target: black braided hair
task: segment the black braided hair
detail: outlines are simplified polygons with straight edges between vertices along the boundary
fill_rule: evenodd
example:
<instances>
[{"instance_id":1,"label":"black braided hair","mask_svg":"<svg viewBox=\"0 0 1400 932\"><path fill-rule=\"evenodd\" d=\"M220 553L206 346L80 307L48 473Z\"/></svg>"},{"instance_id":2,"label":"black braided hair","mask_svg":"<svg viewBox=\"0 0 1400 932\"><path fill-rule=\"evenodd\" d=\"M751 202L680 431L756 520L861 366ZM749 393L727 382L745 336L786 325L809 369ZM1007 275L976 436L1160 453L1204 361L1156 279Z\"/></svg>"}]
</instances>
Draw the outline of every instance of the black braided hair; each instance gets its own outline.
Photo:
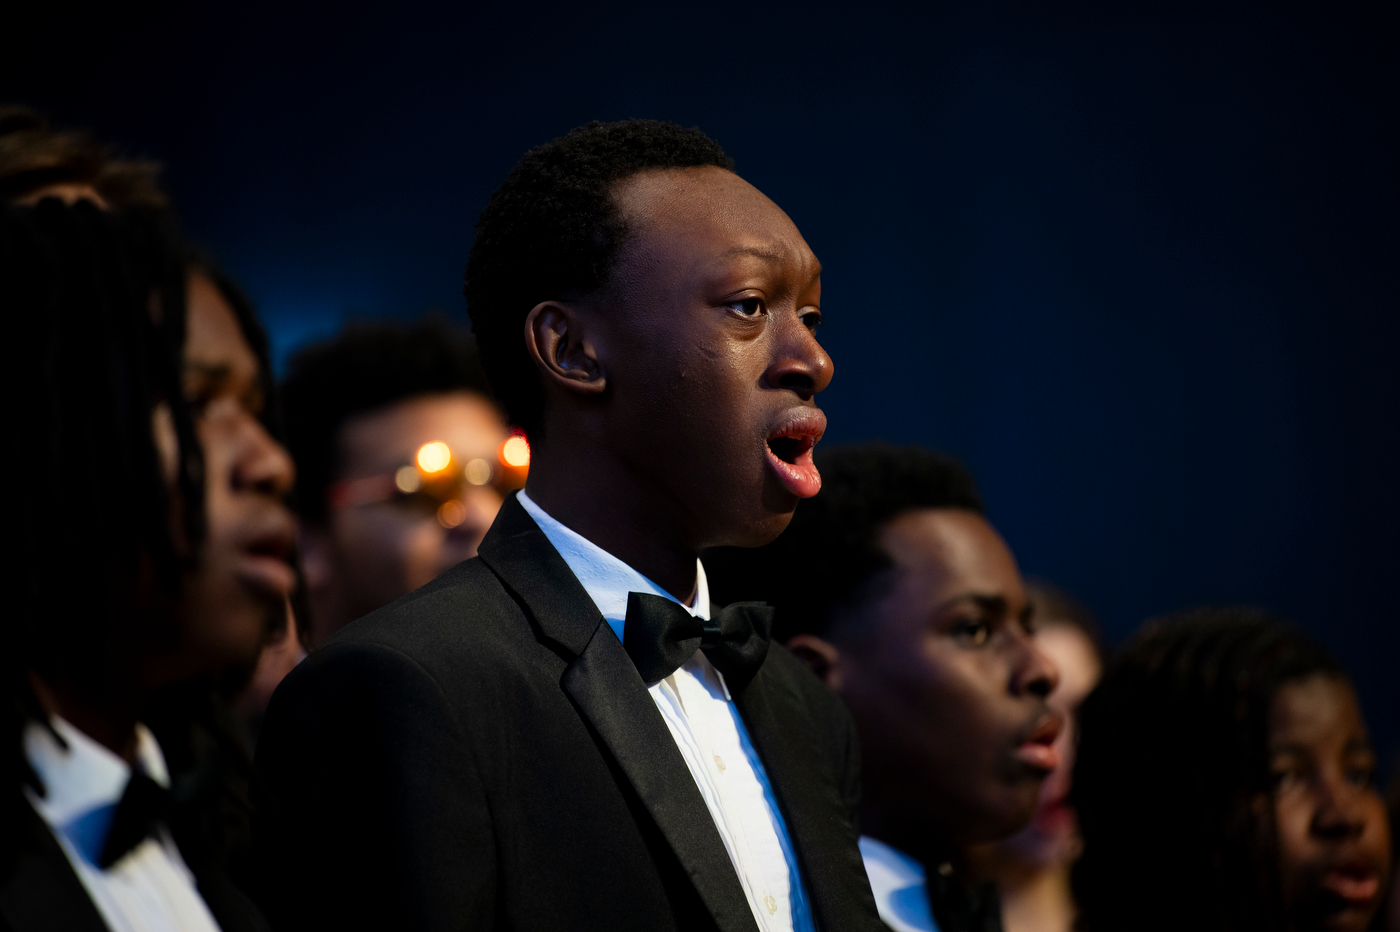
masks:
<instances>
[{"instance_id":1,"label":"black braided hair","mask_svg":"<svg viewBox=\"0 0 1400 932\"><path fill-rule=\"evenodd\" d=\"M7 760L20 780L29 779L18 738L25 718L40 718L26 671L95 676L110 648L116 621L178 599L182 572L204 537L203 456L181 388L180 354L185 328L184 250L169 218L157 213L112 214L85 202L69 207L50 199L33 208L0 207L0 293L10 337L7 370L13 402L4 432L12 495L11 530L17 544L4 570L11 604L4 617ZM181 533L190 546L177 548L170 525L171 504L153 440L152 413L161 402L168 405L178 441L176 485L181 499ZM135 595L154 592L152 605L136 606Z\"/></svg>"},{"instance_id":2,"label":"black braided hair","mask_svg":"<svg viewBox=\"0 0 1400 932\"><path fill-rule=\"evenodd\" d=\"M1080 739L1072 791L1086 846L1073 874L1082 927L1093 932L1122 929L1281 932L1286 927L1276 867L1267 748L1268 713L1273 698L1283 684L1319 674L1344 678L1344 670L1323 648L1293 627L1253 608L1204 608L1148 622L1109 664L1102 681L1080 709Z\"/></svg>"},{"instance_id":3,"label":"black braided hair","mask_svg":"<svg viewBox=\"0 0 1400 932\"><path fill-rule=\"evenodd\" d=\"M718 144L698 129L652 120L629 120L611 123L593 122L526 153L493 195L479 219L466 270L464 293L486 371L496 395L511 419L533 435L538 434L544 403L539 377L526 351L522 336L524 321L532 307L545 300L577 300L605 286L629 232L611 193L615 183L646 170L714 166L732 171L735 165Z\"/></svg>"},{"instance_id":4,"label":"black braided hair","mask_svg":"<svg viewBox=\"0 0 1400 932\"><path fill-rule=\"evenodd\" d=\"M867 591L865 586L893 563L877 542L884 526L906 512L923 509L953 508L983 513L983 505L970 473L955 460L930 450L874 443L822 450L814 457L822 477L822 489L815 497L800 503L788 528L774 542L759 548L722 547L709 550L703 555L713 600L718 604L748 600L766 601L775 607L774 637L783 642L799 632L828 637L837 618Z\"/></svg>"}]
</instances>

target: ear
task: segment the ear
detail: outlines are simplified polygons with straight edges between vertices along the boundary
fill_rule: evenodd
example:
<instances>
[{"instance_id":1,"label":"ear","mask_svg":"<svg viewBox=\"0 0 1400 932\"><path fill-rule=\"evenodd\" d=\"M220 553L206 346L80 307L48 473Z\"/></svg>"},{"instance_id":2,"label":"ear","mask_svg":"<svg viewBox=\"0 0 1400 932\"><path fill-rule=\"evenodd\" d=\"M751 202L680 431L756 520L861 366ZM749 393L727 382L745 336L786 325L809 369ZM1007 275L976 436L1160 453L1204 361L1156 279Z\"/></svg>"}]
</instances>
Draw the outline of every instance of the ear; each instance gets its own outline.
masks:
<instances>
[{"instance_id":1,"label":"ear","mask_svg":"<svg viewBox=\"0 0 1400 932\"><path fill-rule=\"evenodd\" d=\"M842 684L841 667L841 655L839 649L824 639L808 634L799 634L790 639L786 646L795 656L809 667L829 688L839 692Z\"/></svg>"},{"instance_id":2,"label":"ear","mask_svg":"<svg viewBox=\"0 0 1400 932\"><path fill-rule=\"evenodd\" d=\"M585 336L583 323L577 307L549 300L536 305L526 317L525 336L527 351L547 380L566 391L581 394L600 394L606 389L606 377L593 345Z\"/></svg>"}]
</instances>

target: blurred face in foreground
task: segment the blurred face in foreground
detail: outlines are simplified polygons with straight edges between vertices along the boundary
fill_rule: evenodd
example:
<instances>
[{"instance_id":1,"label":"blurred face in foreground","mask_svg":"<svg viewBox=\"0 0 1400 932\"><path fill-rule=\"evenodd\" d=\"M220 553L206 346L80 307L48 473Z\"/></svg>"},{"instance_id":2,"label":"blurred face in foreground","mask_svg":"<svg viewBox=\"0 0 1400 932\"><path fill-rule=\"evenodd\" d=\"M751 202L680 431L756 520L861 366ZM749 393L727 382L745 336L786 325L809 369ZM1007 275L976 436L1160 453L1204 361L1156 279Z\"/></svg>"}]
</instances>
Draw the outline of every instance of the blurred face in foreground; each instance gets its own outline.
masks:
<instances>
[{"instance_id":1,"label":"blurred face in foreground","mask_svg":"<svg viewBox=\"0 0 1400 932\"><path fill-rule=\"evenodd\" d=\"M1283 897L1294 929L1360 932L1368 927L1382 901L1390 868L1390 837L1385 806L1374 786L1375 758L1353 689L1343 679L1320 674L1284 685L1275 695L1270 708L1269 752Z\"/></svg>"},{"instance_id":2,"label":"blurred face in foreground","mask_svg":"<svg viewBox=\"0 0 1400 932\"><path fill-rule=\"evenodd\" d=\"M1045 701L1057 683L1057 671L1032 638L1029 606L1014 559L1000 537L980 514L956 509L925 509L902 515L886 525L879 541L895 565L867 602L836 622L832 645L804 636L794 639L793 649L829 652L828 682L842 694L856 719L863 755L862 830L916 856L946 858L953 846L1005 837L1023 827L1033 814L1042 783L1059 761L1055 744L1064 718Z\"/></svg>"},{"instance_id":3,"label":"blurred face in foreground","mask_svg":"<svg viewBox=\"0 0 1400 932\"><path fill-rule=\"evenodd\" d=\"M186 662L194 672L255 658L272 625L280 624L295 577L289 561L295 537L294 518L283 502L293 480L293 466L287 453L267 432L260 420L264 407L257 359L244 337L233 311L209 279L194 273L189 281L187 334L184 355L184 391L190 402L204 456L207 534L194 569L187 575L178 613ZM173 476L176 444L167 410L158 407L154 425L168 475Z\"/></svg>"},{"instance_id":4,"label":"blurred face in foreground","mask_svg":"<svg viewBox=\"0 0 1400 932\"><path fill-rule=\"evenodd\" d=\"M453 489L461 494L447 505L418 488L409 494L391 485L399 470L414 466L419 450L427 443L443 443L451 453L451 468L457 476L470 463L498 464L498 448L509 432L495 405L478 394L460 391L412 398L348 419L339 433L337 488L355 490L356 484L383 480L389 491L332 503L325 527L305 527L302 539L303 561L312 608L312 643L317 643L342 626L423 585L461 561L472 557L503 502L502 494L489 480L478 485L464 481Z\"/></svg>"}]
</instances>

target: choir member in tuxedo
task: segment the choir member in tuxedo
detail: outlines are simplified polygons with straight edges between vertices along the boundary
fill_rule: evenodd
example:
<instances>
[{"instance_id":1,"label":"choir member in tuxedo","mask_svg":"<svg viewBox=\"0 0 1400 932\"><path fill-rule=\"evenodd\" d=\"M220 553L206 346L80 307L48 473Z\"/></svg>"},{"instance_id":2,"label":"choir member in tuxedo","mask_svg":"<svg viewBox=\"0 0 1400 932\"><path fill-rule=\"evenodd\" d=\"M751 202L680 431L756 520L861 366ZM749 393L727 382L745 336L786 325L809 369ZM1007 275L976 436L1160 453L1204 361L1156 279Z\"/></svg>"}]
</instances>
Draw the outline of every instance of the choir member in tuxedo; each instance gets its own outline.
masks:
<instances>
[{"instance_id":1,"label":"choir member in tuxedo","mask_svg":"<svg viewBox=\"0 0 1400 932\"><path fill-rule=\"evenodd\" d=\"M261 334L244 305L234 307L158 215L120 215L81 195L68 207L57 196L0 213L0 287L12 351L6 365L12 403L6 418L12 546L5 571L4 661L5 797L0 806L0 930L180 930L203 932L263 929L266 923L231 880L240 819L246 836L246 784L252 767L216 694L230 671L246 673L280 624L294 575L287 558L294 541L294 520L281 500L292 484L292 462L264 425L270 383Z\"/></svg>"},{"instance_id":2,"label":"choir member in tuxedo","mask_svg":"<svg viewBox=\"0 0 1400 932\"><path fill-rule=\"evenodd\" d=\"M1057 669L1035 642L1032 611L1013 555L986 518L972 478L958 463L928 450L873 445L832 449L818 459L825 480L822 492L798 511L791 528L773 544L754 551L717 550L705 558L722 597L765 598L775 606L777 635L847 701L857 724L863 760L860 844L881 916L895 932L1001 932L1000 906L995 885L975 881L962 855L969 844L1008 837L1031 822L1043 783L1059 761L1055 745L1064 717L1046 702L1058 680Z\"/></svg>"},{"instance_id":3,"label":"choir member in tuxedo","mask_svg":"<svg viewBox=\"0 0 1400 932\"><path fill-rule=\"evenodd\" d=\"M474 558L340 631L291 673L273 697L258 753L270 800L255 833L271 877L285 878L266 902L280 927L565 930L867 930L880 928L852 824L859 784L854 729L839 699L768 636L769 610L761 604L712 605L697 554L708 545L764 545L784 529L798 503L820 487L810 450L825 428L815 397L831 379L832 363L814 336L820 313L820 264L784 211L737 175L722 148L698 130L642 120L584 126L524 155L483 211L467 266L466 295L483 360L499 401L534 444L527 489L508 498Z\"/></svg>"}]
</instances>

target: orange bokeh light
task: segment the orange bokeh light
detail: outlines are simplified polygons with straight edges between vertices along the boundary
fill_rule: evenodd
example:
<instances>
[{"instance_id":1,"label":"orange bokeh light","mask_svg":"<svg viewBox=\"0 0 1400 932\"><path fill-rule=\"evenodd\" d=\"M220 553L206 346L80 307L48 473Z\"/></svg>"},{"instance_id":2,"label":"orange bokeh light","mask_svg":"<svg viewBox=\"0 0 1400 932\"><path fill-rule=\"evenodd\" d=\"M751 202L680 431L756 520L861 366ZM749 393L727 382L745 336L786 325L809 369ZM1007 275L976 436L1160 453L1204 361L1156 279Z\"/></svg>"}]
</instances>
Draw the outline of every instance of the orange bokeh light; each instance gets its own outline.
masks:
<instances>
[{"instance_id":1,"label":"orange bokeh light","mask_svg":"<svg viewBox=\"0 0 1400 932\"><path fill-rule=\"evenodd\" d=\"M439 472L447 467L451 461L452 455L450 448L444 443L439 441L425 443L417 452L416 461L419 468L425 473L434 473Z\"/></svg>"},{"instance_id":2,"label":"orange bokeh light","mask_svg":"<svg viewBox=\"0 0 1400 932\"><path fill-rule=\"evenodd\" d=\"M499 457L504 464L516 468L522 468L528 466L530 462L530 450L529 445L525 438L517 435L511 437L503 442L499 451Z\"/></svg>"}]
</instances>

